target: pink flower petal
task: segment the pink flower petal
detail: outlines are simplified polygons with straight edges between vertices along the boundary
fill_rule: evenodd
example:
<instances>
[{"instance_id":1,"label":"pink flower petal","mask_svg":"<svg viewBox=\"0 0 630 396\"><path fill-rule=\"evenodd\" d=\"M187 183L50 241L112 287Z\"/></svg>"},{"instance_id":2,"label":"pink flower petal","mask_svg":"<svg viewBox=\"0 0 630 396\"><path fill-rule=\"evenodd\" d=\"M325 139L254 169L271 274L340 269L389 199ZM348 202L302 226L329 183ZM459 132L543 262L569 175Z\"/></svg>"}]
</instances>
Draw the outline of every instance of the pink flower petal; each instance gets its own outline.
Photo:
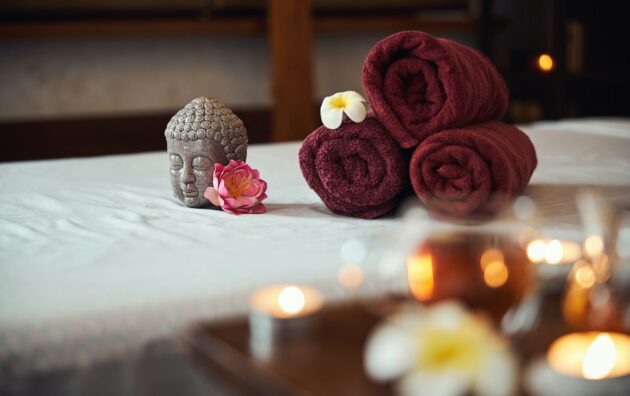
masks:
<instances>
[{"instance_id":1,"label":"pink flower petal","mask_svg":"<svg viewBox=\"0 0 630 396\"><path fill-rule=\"evenodd\" d=\"M219 196L218 192L215 188L211 187L208 187L204 192L204 197L206 197L213 205L217 206L221 206L221 200Z\"/></svg>"},{"instance_id":2,"label":"pink flower petal","mask_svg":"<svg viewBox=\"0 0 630 396\"><path fill-rule=\"evenodd\" d=\"M242 195L244 196L251 197L255 197L259 196L262 192L263 188L262 184L255 180L252 180L249 184L247 188L243 190Z\"/></svg>"},{"instance_id":3,"label":"pink flower petal","mask_svg":"<svg viewBox=\"0 0 630 396\"><path fill-rule=\"evenodd\" d=\"M267 184L265 181L260 179L260 174L258 170L252 168L244 162L239 160L230 160L227 166L216 162L213 174L213 186L206 189L203 195L215 205L219 206L228 213L234 214L257 213L263 213L267 210L261 202L268 197L266 194ZM232 192L239 194L238 198L231 196Z\"/></svg>"},{"instance_id":4,"label":"pink flower petal","mask_svg":"<svg viewBox=\"0 0 630 396\"><path fill-rule=\"evenodd\" d=\"M226 197L225 202L233 208L250 207L258 203L258 200L255 198L253 198L242 197L238 199L232 198L227 198Z\"/></svg>"},{"instance_id":5,"label":"pink flower petal","mask_svg":"<svg viewBox=\"0 0 630 396\"><path fill-rule=\"evenodd\" d=\"M219 177L223 172L224 168L223 164L219 163L215 163L214 167L214 171L213 173L215 177Z\"/></svg>"}]
</instances>

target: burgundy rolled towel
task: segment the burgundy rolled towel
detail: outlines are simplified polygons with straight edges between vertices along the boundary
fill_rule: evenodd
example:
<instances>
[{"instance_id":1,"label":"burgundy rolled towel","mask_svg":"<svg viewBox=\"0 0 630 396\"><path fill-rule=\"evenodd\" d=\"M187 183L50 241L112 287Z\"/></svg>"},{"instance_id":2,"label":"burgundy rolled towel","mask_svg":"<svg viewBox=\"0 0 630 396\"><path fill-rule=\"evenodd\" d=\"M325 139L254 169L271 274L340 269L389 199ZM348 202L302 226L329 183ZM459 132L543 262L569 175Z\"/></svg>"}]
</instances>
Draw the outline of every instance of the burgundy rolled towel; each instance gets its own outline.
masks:
<instances>
[{"instance_id":1,"label":"burgundy rolled towel","mask_svg":"<svg viewBox=\"0 0 630 396\"><path fill-rule=\"evenodd\" d=\"M516 127L497 121L483 123L439 132L425 139L414 151L410 164L410 177L415 193L426 206L430 209L456 216L463 216L475 214L492 214L502 205L511 200L524 190L537 164L536 152L528 136Z\"/></svg>"},{"instance_id":2,"label":"burgundy rolled towel","mask_svg":"<svg viewBox=\"0 0 630 396\"><path fill-rule=\"evenodd\" d=\"M413 148L429 135L438 131L499 118L505 113L508 103L508 91L502 78L492 63L480 52L451 40L436 38L426 33L417 31L404 31L392 35L378 42L369 53L363 65L363 83L365 91L376 116L403 148Z\"/></svg>"},{"instance_id":3,"label":"burgundy rolled towel","mask_svg":"<svg viewBox=\"0 0 630 396\"><path fill-rule=\"evenodd\" d=\"M408 181L407 174L408 167L402 151L394 140L371 114L362 123L344 122L338 129L332 130L322 126L311 133L304 141L299 153L300 166L304 177L309 185L319 196L327 207L334 213L355 217L369 219L378 217L388 212L396 206L401 192Z\"/></svg>"}]
</instances>

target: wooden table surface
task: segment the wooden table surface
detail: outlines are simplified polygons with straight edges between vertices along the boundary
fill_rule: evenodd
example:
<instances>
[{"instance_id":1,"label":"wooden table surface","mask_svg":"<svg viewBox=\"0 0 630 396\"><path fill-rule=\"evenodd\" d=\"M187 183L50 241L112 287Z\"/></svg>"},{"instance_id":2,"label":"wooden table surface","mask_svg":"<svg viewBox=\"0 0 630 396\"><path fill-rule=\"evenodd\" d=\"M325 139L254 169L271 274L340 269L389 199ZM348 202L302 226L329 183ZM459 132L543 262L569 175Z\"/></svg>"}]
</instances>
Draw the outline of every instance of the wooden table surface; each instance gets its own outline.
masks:
<instances>
[{"instance_id":1,"label":"wooden table surface","mask_svg":"<svg viewBox=\"0 0 630 396\"><path fill-rule=\"evenodd\" d=\"M244 317L221 323L201 323L193 327L185 338L194 361L203 371L214 379L220 378L243 395L393 395L393 386L378 384L367 378L363 368L363 351L370 331L392 304L391 300L360 302L326 307L320 317L316 328L310 333L289 341L275 343L269 357L257 357L250 343L249 321ZM553 340L568 331L562 320L559 294L547 295L543 306L540 325L525 335L511 338L512 343L522 363L544 352ZM526 395L521 384L519 394Z\"/></svg>"}]
</instances>

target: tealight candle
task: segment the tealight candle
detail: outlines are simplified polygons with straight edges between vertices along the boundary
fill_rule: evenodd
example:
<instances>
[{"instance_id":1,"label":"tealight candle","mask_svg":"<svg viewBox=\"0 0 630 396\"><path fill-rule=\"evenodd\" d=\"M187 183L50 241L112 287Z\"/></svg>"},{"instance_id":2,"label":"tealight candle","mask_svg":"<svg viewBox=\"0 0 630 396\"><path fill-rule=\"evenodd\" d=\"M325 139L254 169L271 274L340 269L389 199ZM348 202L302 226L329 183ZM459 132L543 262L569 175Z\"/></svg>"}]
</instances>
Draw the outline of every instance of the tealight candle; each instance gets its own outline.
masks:
<instances>
[{"instance_id":1,"label":"tealight candle","mask_svg":"<svg viewBox=\"0 0 630 396\"><path fill-rule=\"evenodd\" d=\"M288 341L304 334L314 325L313 320L316 313L320 311L324 303L323 295L315 288L303 285L272 285L257 290L250 296L250 304L251 310L249 319L250 325L250 344L255 355L259 357L269 358L274 343L280 341Z\"/></svg>"},{"instance_id":2,"label":"tealight candle","mask_svg":"<svg viewBox=\"0 0 630 396\"><path fill-rule=\"evenodd\" d=\"M572 333L559 338L549 348L546 359L539 358L530 366L526 374L526 384L528 389L532 394L549 396L569 394L573 396L604 394L609 396L624 395L630 394L630 336L618 333L596 332L584 332L582 333Z\"/></svg>"},{"instance_id":3,"label":"tealight candle","mask_svg":"<svg viewBox=\"0 0 630 396\"><path fill-rule=\"evenodd\" d=\"M250 301L252 310L258 313L280 319L293 318L308 315L321 309L323 302L323 296L319 291L312 287L301 285L273 285L256 290L251 296Z\"/></svg>"}]
</instances>

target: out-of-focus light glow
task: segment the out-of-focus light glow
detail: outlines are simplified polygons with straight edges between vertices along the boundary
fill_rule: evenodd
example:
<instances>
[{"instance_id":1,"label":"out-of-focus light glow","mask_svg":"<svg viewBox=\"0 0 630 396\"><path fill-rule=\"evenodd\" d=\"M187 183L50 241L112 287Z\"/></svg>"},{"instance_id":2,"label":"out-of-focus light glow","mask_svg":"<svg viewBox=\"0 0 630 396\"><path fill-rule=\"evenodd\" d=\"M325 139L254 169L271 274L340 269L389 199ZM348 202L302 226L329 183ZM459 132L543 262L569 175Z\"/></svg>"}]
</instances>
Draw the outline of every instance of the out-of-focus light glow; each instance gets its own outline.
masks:
<instances>
[{"instance_id":1,"label":"out-of-focus light glow","mask_svg":"<svg viewBox=\"0 0 630 396\"><path fill-rule=\"evenodd\" d=\"M609 375L615 366L617 358L617 353L612 338L606 332L597 336L593 341L586 352L582 366L582 372L584 377L588 379L595 380L604 378Z\"/></svg>"},{"instance_id":2,"label":"out-of-focus light glow","mask_svg":"<svg viewBox=\"0 0 630 396\"><path fill-rule=\"evenodd\" d=\"M434 276L432 258L430 254L425 253L411 256L408 260L408 280L410 289L413 296L420 301L426 301L432 297L434 288Z\"/></svg>"},{"instance_id":3,"label":"out-of-focus light glow","mask_svg":"<svg viewBox=\"0 0 630 396\"><path fill-rule=\"evenodd\" d=\"M577 269L575 272L574 278L578 285L579 285L583 288L587 289L591 287L595 284L596 279L595 274L589 263L583 262Z\"/></svg>"},{"instance_id":4,"label":"out-of-focus light glow","mask_svg":"<svg viewBox=\"0 0 630 396\"><path fill-rule=\"evenodd\" d=\"M527 244L527 255L531 262L538 263L544 263L553 265L563 263L570 263L574 262L582 257L582 252L581 245L577 243L569 241L561 241L556 239L548 240L536 239Z\"/></svg>"},{"instance_id":5,"label":"out-of-focus light glow","mask_svg":"<svg viewBox=\"0 0 630 396\"><path fill-rule=\"evenodd\" d=\"M559 240L554 239L549 242L546 247L545 256L546 262L549 264L557 264L561 262L563 258L564 252L563 246Z\"/></svg>"},{"instance_id":6,"label":"out-of-focus light glow","mask_svg":"<svg viewBox=\"0 0 630 396\"><path fill-rule=\"evenodd\" d=\"M552 57L548 54L543 53L539 56L537 60L537 64L540 70L544 72L550 72L554 67L554 61Z\"/></svg>"},{"instance_id":7,"label":"out-of-focus light glow","mask_svg":"<svg viewBox=\"0 0 630 396\"><path fill-rule=\"evenodd\" d=\"M530 261L537 263L541 262L545 259L546 253L546 244L543 240L537 239L529 243L527 247L527 255Z\"/></svg>"},{"instance_id":8,"label":"out-of-focus light glow","mask_svg":"<svg viewBox=\"0 0 630 396\"><path fill-rule=\"evenodd\" d=\"M366 244L362 241L357 239L349 239L343 243L340 252L341 257L343 261L348 262L361 263L365 258L367 254L367 248Z\"/></svg>"},{"instance_id":9,"label":"out-of-focus light glow","mask_svg":"<svg viewBox=\"0 0 630 396\"><path fill-rule=\"evenodd\" d=\"M500 262L504 262L504 257L501 251L497 249L493 248L489 248L483 253L480 259L480 265L483 270L492 263L496 261Z\"/></svg>"},{"instance_id":10,"label":"out-of-focus light glow","mask_svg":"<svg viewBox=\"0 0 630 396\"><path fill-rule=\"evenodd\" d=\"M603 241L601 237L596 235L592 235L587 237L584 243L584 249L587 255L592 258L600 255L603 251Z\"/></svg>"},{"instance_id":11,"label":"out-of-focus light glow","mask_svg":"<svg viewBox=\"0 0 630 396\"><path fill-rule=\"evenodd\" d=\"M519 196L514 202L513 207L515 216L519 219L523 220L527 220L533 217L536 211L536 206L533 200L526 196Z\"/></svg>"},{"instance_id":12,"label":"out-of-focus light glow","mask_svg":"<svg viewBox=\"0 0 630 396\"><path fill-rule=\"evenodd\" d=\"M507 282L509 274L508 270L506 266L503 261L492 261L484 270L484 280L487 285L492 288L497 288L503 286Z\"/></svg>"},{"instance_id":13,"label":"out-of-focus light glow","mask_svg":"<svg viewBox=\"0 0 630 396\"><path fill-rule=\"evenodd\" d=\"M305 304L305 298L304 294L298 287L294 286L287 286L279 293L278 298L278 304L281 310L288 314L295 314L299 312L304 308Z\"/></svg>"},{"instance_id":14,"label":"out-of-focus light glow","mask_svg":"<svg viewBox=\"0 0 630 396\"><path fill-rule=\"evenodd\" d=\"M356 264L346 264L341 267L338 271L337 276L338 282L344 287L350 289L355 289L359 287L363 283L364 279L363 272L360 266Z\"/></svg>"}]
</instances>

